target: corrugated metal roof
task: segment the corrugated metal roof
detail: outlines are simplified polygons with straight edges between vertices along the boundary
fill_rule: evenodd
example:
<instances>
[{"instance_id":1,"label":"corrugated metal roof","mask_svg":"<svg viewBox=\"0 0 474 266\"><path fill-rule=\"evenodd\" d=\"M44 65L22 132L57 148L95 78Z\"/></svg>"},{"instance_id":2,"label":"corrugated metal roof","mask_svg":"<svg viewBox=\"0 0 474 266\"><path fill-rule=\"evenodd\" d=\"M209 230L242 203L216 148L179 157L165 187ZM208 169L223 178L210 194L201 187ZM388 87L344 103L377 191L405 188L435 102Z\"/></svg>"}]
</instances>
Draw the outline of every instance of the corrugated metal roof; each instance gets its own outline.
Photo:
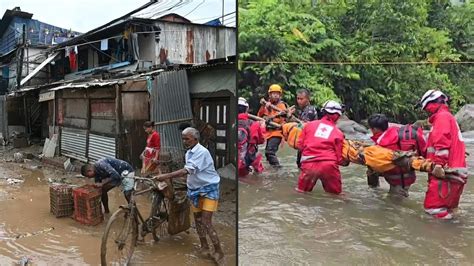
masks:
<instances>
[{"instance_id":1,"label":"corrugated metal roof","mask_svg":"<svg viewBox=\"0 0 474 266\"><path fill-rule=\"evenodd\" d=\"M123 84L126 82L123 80L103 81L100 81L99 80L95 81L91 81L82 83L69 83L56 87L49 89L49 91L55 91L64 89L75 88L80 88L97 87L101 87L113 85L118 84Z\"/></svg>"},{"instance_id":2,"label":"corrugated metal roof","mask_svg":"<svg viewBox=\"0 0 474 266\"><path fill-rule=\"evenodd\" d=\"M157 123L165 121L177 121L157 126L157 130L161 136L161 143L162 147L168 147L178 149L182 148L181 133L178 128L179 124L185 119L192 120L192 114L190 96L189 92L187 74L185 70L179 70L181 71L165 72L155 77L153 84L153 89L151 95L151 119Z\"/></svg>"}]
</instances>

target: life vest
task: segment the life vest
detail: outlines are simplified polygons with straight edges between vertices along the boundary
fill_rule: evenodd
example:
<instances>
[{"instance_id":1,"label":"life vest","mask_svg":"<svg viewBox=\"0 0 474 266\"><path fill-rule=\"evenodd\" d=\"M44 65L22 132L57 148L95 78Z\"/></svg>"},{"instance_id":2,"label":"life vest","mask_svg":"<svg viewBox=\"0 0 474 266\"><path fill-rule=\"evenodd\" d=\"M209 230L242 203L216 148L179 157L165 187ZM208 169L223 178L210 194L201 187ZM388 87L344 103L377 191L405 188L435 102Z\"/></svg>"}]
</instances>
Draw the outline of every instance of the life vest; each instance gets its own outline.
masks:
<instances>
[{"instance_id":1,"label":"life vest","mask_svg":"<svg viewBox=\"0 0 474 266\"><path fill-rule=\"evenodd\" d=\"M290 122L283 125L282 126L282 130L283 136L288 145L292 148L297 149L297 145L298 139L301 133L303 125L295 122Z\"/></svg>"},{"instance_id":2,"label":"life vest","mask_svg":"<svg viewBox=\"0 0 474 266\"><path fill-rule=\"evenodd\" d=\"M398 131L398 145L401 151L410 151L410 150L418 152L418 156L419 155L423 154L421 153L418 141L418 126L408 124L400 127Z\"/></svg>"}]
</instances>

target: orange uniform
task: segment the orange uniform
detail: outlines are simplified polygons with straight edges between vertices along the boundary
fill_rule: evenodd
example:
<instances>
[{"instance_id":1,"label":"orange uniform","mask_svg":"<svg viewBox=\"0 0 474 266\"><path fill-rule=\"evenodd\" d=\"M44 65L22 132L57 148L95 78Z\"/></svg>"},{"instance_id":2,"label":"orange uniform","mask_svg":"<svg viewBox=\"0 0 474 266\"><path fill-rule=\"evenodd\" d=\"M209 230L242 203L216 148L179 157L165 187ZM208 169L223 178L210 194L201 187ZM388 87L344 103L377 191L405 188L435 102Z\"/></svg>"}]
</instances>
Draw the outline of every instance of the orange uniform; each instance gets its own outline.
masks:
<instances>
[{"instance_id":1,"label":"orange uniform","mask_svg":"<svg viewBox=\"0 0 474 266\"><path fill-rule=\"evenodd\" d=\"M286 121L286 117L275 117L273 116L278 116L279 112L275 110L270 108L266 108L265 106L261 106L257 114L257 116L261 117L266 118L274 117L270 120L272 121L279 124L283 125ZM268 128L268 126L266 132L264 135L265 139L268 139L272 137L276 137L283 138L283 136L281 128L274 129L272 128ZM281 110L285 110L287 109L287 105L284 101L279 101L278 103L274 105Z\"/></svg>"}]
</instances>

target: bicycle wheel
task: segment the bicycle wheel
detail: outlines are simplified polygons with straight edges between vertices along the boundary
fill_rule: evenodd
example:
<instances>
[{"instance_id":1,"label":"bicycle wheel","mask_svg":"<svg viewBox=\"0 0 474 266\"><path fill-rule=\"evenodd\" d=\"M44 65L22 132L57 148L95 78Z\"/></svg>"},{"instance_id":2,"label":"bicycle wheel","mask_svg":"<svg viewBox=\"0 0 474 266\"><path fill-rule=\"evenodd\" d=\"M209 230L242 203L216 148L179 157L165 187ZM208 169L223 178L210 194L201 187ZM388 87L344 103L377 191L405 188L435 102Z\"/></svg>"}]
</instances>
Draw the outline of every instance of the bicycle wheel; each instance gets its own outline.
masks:
<instances>
[{"instance_id":1,"label":"bicycle wheel","mask_svg":"<svg viewBox=\"0 0 474 266\"><path fill-rule=\"evenodd\" d=\"M129 214L131 210L119 208L110 218L108 222L102 238L101 249L101 265L127 265L132 257L136 243L138 234L138 228L136 218Z\"/></svg>"},{"instance_id":2,"label":"bicycle wheel","mask_svg":"<svg viewBox=\"0 0 474 266\"><path fill-rule=\"evenodd\" d=\"M153 230L152 228L152 233L153 239L157 242L159 241L161 237L168 235L168 211L169 207L167 204L167 199L160 199L158 203L157 211L153 217L154 223Z\"/></svg>"}]
</instances>

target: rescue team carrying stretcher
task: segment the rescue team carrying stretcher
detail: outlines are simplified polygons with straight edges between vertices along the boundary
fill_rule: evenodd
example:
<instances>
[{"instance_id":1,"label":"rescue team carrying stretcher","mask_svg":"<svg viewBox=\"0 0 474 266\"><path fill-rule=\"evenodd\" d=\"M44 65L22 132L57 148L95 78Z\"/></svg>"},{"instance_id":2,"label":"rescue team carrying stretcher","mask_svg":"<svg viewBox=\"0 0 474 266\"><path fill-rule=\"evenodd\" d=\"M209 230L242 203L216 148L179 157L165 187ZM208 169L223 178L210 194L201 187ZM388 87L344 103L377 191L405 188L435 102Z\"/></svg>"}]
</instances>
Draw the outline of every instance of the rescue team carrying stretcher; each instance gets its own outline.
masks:
<instances>
[{"instance_id":1,"label":"rescue team carrying stretcher","mask_svg":"<svg viewBox=\"0 0 474 266\"><path fill-rule=\"evenodd\" d=\"M343 191L339 166L346 166L352 163L368 166L367 176L369 187L379 187L379 176L383 176L390 185L390 192L407 197L409 188L416 180L415 171L428 172L428 186L424 201L425 212L439 219L453 219L453 209L457 208L464 186L467 181L467 171L465 155L465 147L459 127L447 104L448 98L441 90L429 90L421 98L417 106L430 114L429 121L432 127L426 142L421 129L413 125L390 126L387 117L382 114L375 114L369 117L368 122L375 145L346 139L343 133L336 125L344 110L344 106L333 100L326 101L319 112L310 103L310 91L303 89L297 91L297 108L289 106L281 100L283 90L278 84L272 84L268 91L269 101L261 100L262 105L256 116L248 113L249 106L245 98L238 98L238 173L241 178L253 171L257 173L263 172L262 156L258 151L258 145L266 143L265 156L270 165L276 168L281 167L276 154L282 139L291 147L298 150L297 157L297 164L300 171L296 191L303 193L312 191L317 181L320 180L325 191L336 195Z\"/></svg>"}]
</instances>

